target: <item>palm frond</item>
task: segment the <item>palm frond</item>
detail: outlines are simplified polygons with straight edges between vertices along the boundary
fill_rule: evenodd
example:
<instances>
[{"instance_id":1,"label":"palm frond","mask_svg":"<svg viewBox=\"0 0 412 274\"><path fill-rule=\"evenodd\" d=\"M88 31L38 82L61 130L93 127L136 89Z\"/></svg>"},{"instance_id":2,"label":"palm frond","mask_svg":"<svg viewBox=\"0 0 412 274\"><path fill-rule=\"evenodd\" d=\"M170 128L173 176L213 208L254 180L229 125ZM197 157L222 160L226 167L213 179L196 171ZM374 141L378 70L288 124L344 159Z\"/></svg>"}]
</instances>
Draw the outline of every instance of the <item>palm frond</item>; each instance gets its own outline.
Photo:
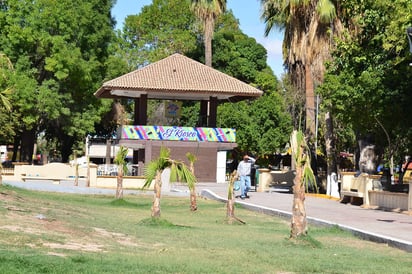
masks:
<instances>
[{"instance_id":1,"label":"palm frond","mask_svg":"<svg viewBox=\"0 0 412 274\"><path fill-rule=\"evenodd\" d=\"M191 190L191 187L192 189L197 180L195 176L190 170L187 166L182 163L180 166L180 181L185 182Z\"/></svg>"},{"instance_id":2,"label":"palm frond","mask_svg":"<svg viewBox=\"0 0 412 274\"><path fill-rule=\"evenodd\" d=\"M120 146L119 150L115 157L114 162L116 164L122 168L123 174L127 174L128 170L126 163L126 159L128 152L128 148L124 147L125 146Z\"/></svg>"},{"instance_id":3,"label":"palm frond","mask_svg":"<svg viewBox=\"0 0 412 274\"><path fill-rule=\"evenodd\" d=\"M176 162L173 161L170 167L170 182L175 182L179 181L178 166L177 167Z\"/></svg>"},{"instance_id":4,"label":"palm frond","mask_svg":"<svg viewBox=\"0 0 412 274\"><path fill-rule=\"evenodd\" d=\"M146 166L144 171L145 179L145 183L143 187L144 188L149 187L154 179L155 179L157 171L158 171L158 161L152 161L147 165Z\"/></svg>"},{"instance_id":5,"label":"palm frond","mask_svg":"<svg viewBox=\"0 0 412 274\"><path fill-rule=\"evenodd\" d=\"M291 145L292 149L292 156L294 159L296 164L296 168L302 168L302 180L300 183L304 184L307 191L309 186L309 185L313 184L317 190L316 178L313 171L311 167L310 150L308 146L306 141L305 136L302 131L298 130L294 130L291 135L290 140Z\"/></svg>"},{"instance_id":6,"label":"palm frond","mask_svg":"<svg viewBox=\"0 0 412 274\"><path fill-rule=\"evenodd\" d=\"M189 162L191 163L195 163L197 160L197 159L196 155L193 154L189 152L185 154L187 155L186 156Z\"/></svg>"},{"instance_id":7,"label":"palm frond","mask_svg":"<svg viewBox=\"0 0 412 274\"><path fill-rule=\"evenodd\" d=\"M336 19L336 12L334 4L329 0L320 0L317 5L317 12L319 16L320 22L325 23L330 23L335 17Z\"/></svg>"},{"instance_id":8,"label":"palm frond","mask_svg":"<svg viewBox=\"0 0 412 274\"><path fill-rule=\"evenodd\" d=\"M159 158L164 159L166 159L170 157L170 149L166 147L162 146L160 149Z\"/></svg>"}]
</instances>

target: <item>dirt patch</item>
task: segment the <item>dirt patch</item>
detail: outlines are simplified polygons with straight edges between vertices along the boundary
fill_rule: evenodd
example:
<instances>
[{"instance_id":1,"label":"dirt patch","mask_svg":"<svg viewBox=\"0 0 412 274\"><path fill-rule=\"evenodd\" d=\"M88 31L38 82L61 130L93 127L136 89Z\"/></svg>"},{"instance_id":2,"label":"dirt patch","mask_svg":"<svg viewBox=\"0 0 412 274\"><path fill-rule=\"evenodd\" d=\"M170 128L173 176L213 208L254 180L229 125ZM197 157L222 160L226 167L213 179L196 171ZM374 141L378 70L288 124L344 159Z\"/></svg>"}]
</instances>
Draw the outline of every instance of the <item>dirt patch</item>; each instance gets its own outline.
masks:
<instances>
[{"instance_id":1,"label":"dirt patch","mask_svg":"<svg viewBox=\"0 0 412 274\"><path fill-rule=\"evenodd\" d=\"M83 244L85 243L69 242L64 244L47 242L42 244L44 246L55 249L75 250L79 251L94 252L102 252L104 246L102 245L89 243Z\"/></svg>"}]
</instances>

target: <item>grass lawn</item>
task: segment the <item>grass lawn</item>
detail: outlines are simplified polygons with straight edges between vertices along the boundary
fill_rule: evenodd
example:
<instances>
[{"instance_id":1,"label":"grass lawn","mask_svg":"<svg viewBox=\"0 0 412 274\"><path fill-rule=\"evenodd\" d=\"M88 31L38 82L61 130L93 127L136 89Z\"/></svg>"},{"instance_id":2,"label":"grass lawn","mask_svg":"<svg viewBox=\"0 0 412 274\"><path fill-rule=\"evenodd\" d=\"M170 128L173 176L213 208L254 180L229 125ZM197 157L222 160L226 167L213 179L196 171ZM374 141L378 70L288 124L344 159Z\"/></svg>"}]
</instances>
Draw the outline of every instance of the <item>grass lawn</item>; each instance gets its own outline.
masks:
<instances>
[{"instance_id":1,"label":"grass lawn","mask_svg":"<svg viewBox=\"0 0 412 274\"><path fill-rule=\"evenodd\" d=\"M95 196L36 192L0 185L0 273L269 273L412 273L412 257L410 253L383 245L359 239L340 229L310 226L308 238L297 241L289 240L289 220L282 219L250 211L237 206L235 214L247 224L225 224L226 204L198 198L198 211L193 213L189 209L189 198L163 197L161 202L162 216L157 222L150 219L152 196L135 195L125 196L125 200L116 200L111 196Z\"/></svg>"}]
</instances>

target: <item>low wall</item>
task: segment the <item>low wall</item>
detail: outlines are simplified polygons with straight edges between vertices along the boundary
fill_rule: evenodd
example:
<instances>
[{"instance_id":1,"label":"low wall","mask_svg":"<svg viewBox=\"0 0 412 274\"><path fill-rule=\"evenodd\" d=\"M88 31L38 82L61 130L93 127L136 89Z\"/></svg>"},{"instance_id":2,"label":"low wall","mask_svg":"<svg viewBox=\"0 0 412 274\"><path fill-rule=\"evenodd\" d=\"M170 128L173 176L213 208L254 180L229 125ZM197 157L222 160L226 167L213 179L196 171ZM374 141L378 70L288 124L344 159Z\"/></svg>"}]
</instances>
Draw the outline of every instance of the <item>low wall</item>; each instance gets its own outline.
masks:
<instances>
[{"instance_id":1,"label":"low wall","mask_svg":"<svg viewBox=\"0 0 412 274\"><path fill-rule=\"evenodd\" d=\"M270 169L262 168L263 169L258 169L259 173L259 182L257 190L258 192L262 192L269 191L271 186L272 187L278 187L285 188L289 190L292 188L295 175L295 171L291 170L277 171L271 171Z\"/></svg>"},{"instance_id":2,"label":"low wall","mask_svg":"<svg viewBox=\"0 0 412 274\"><path fill-rule=\"evenodd\" d=\"M117 186L117 177L115 176L97 176L95 181L94 182L90 181L90 187L112 188L116 188ZM123 179L123 188L128 189L142 189L145 182L145 178L142 176L124 176Z\"/></svg>"},{"instance_id":3,"label":"low wall","mask_svg":"<svg viewBox=\"0 0 412 274\"><path fill-rule=\"evenodd\" d=\"M20 164L16 164L14 168L14 180L21 180L22 176L43 177L47 177L51 178L56 177L61 178L72 177L76 177L76 167L69 164L61 163L51 163L44 165L34 165ZM78 173L79 177L87 177L87 168L78 168L79 175Z\"/></svg>"},{"instance_id":4,"label":"low wall","mask_svg":"<svg viewBox=\"0 0 412 274\"><path fill-rule=\"evenodd\" d=\"M354 198L362 198L364 207L370 207L370 199L369 194L371 190L375 190L382 191L382 186L380 182L381 175L370 175L366 173L361 173L357 177L355 172L341 172L341 188L340 190L341 202L343 202L347 196L350 198L350 202L352 202Z\"/></svg>"},{"instance_id":5,"label":"low wall","mask_svg":"<svg viewBox=\"0 0 412 274\"><path fill-rule=\"evenodd\" d=\"M378 207L379 209L403 211L408 211L408 202L409 194L405 193L400 193L385 191L369 191L369 195L370 205L372 207Z\"/></svg>"},{"instance_id":6,"label":"low wall","mask_svg":"<svg viewBox=\"0 0 412 274\"><path fill-rule=\"evenodd\" d=\"M22 181L23 176L51 178L76 178L76 167L69 164L59 163L50 163L45 165L39 165L17 164L14 168L14 174L7 179ZM117 188L117 176L97 176L97 165L93 164L90 164L89 171L87 167L78 167L78 173L79 179L87 181L89 177L89 187L106 188ZM128 189L140 189L144 186L145 179L143 176L123 176L123 188ZM153 187L151 186L146 189L153 189Z\"/></svg>"},{"instance_id":7,"label":"low wall","mask_svg":"<svg viewBox=\"0 0 412 274\"><path fill-rule=\"evenodd\" d=\"M356 190L356 192L352 193L354 196L363 198L363 206L367 207L387 210L406 211L410 212L412 215L412 201L411 184L409 184L409 192L407 193L385 191L380 183L380 177L377 175L360 175L356 178L354 177L355 173L351 172L341 172L342 178L341 194L348 195L350 196L352 191Z\"/></svg>"}]
</instances>

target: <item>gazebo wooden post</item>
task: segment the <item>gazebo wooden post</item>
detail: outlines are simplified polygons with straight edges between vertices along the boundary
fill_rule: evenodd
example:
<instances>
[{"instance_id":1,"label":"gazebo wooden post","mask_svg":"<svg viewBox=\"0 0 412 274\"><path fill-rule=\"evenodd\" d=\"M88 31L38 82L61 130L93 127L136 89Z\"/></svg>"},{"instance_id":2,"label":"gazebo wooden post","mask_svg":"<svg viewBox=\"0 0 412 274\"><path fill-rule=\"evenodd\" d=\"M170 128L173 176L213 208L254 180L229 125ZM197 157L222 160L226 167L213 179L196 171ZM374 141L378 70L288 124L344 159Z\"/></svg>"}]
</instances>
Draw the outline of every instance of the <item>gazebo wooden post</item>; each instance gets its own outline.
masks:
<instances>
[{"instance_id":1,"label":"gazebo wooden post","mask_svg":"<svg viewBox=\"0 0 412 274\"><path fill-rule=\"evenodd\" d=\"M209 112L208 127L216 127L217 117L217 110L218 102L217 97L210 97L209 102Z\"/></svg>"},{"instance_id":2,"label":"gazebo wooden post","mask_svg":"<svg viewBox=\"0 0 412 274\"><path fill-rule=\"evenodd\" d=\"M147 95L143 93L140 97L135 99L134 116L134 125L146 125L147 123ZM138 167L137 172L139 176L143 175L144 170L145 156L145 149L139 149L137 150L133 150L133 164L138 164Z\"/></svg>"},{"instance_id":3,"label":"gazebo wooden post","mask_svg":"<svg viewBox=\"0 0 412 274\"><path fill-rule=\"evenodd\" d=\"M208 101L204 100L200 101L200 107L199 122L199 126L202 127L207 126L208 120Z\"/></svg>"}]
</instances>

